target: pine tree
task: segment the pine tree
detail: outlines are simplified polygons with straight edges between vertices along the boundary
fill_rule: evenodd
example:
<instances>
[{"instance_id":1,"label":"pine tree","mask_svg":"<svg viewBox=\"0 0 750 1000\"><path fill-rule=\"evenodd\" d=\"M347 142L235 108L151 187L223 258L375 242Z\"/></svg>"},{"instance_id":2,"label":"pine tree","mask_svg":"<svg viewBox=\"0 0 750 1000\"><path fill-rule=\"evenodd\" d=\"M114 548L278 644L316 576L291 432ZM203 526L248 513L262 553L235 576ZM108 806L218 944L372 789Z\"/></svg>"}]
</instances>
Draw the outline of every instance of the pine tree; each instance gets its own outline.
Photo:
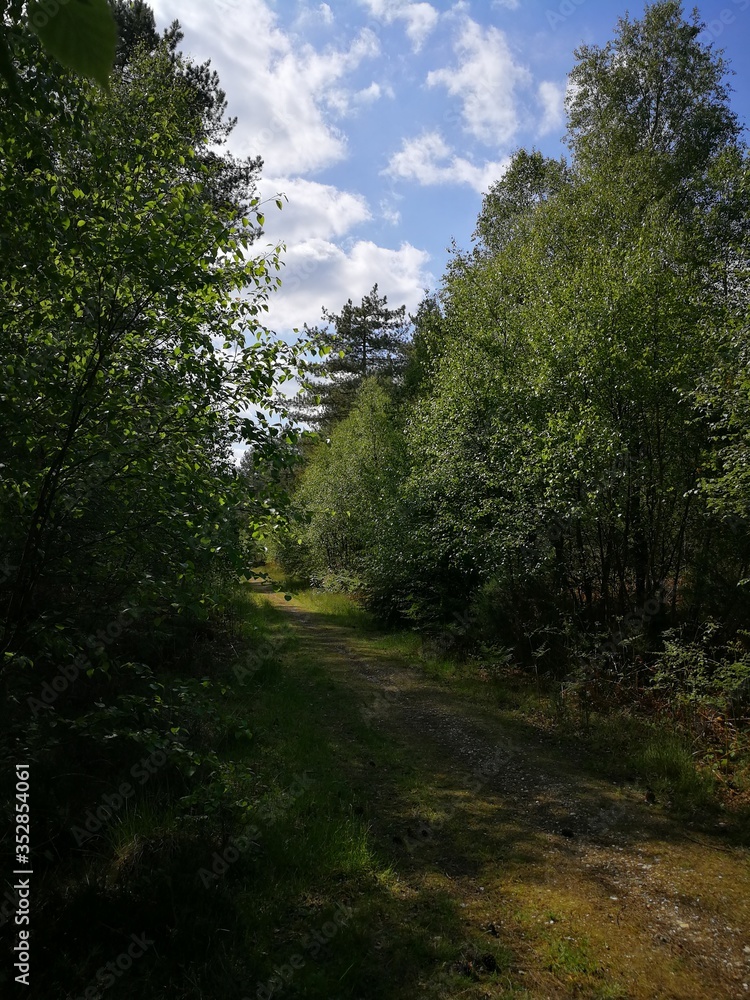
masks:
<instances>
[{"instance_id":1,"label":"pine tree","mask_svg":"<svg viewBox=\"0 0 750 1000\"><path fill-rule=\"evenodd\" d=\"M391 385L399 380L406 364L408 324L405 304L393 310L387 306L387 296L379 296L377 282L357 306L349 299L338 314L322 309L326 327L306 328L308 334L332 351L324 362L312 364L308 370L315 380L313 390L302 394L290 409L295 416L318 430L328 429L346 417L352 408L357 391L364 379L373 376Z\"/></svg>"}]
</instances>

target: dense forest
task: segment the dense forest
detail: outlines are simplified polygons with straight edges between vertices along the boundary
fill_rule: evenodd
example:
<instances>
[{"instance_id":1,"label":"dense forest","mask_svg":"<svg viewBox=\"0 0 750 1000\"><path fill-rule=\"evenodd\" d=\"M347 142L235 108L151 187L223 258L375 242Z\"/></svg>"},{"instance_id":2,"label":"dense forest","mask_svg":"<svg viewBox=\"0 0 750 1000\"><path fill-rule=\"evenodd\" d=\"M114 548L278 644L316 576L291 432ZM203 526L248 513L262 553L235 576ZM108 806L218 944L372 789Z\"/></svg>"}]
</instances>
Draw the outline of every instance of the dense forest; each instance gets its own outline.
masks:
<instances>
[{"instance_id":1,"label":"dense forest","mask_svg":"<svg viewBox=\"0 0 750 1000\"><path fill-rule=\"evenodd\" d=\"M309 774L331 769L304 684L279 665L295 641L248 591L260 581L278 595L309 587L323 600L345 600L377 631L418 637L418 658L522 685L557 704L575 702L574 742L585 745L594 713L666 725L716 786L700 807L743 811L750 793L750 393L747 278L750 261L750 161L727 85L728 66L676 0L653 2L640 19L622 18L610 43L576 50L566 102L568 159L520 148L484 197L470 248L454 247L446 273L411 316L374 286L359 302L334 303L291 345L264 325L268 299L283 282L282 249L258 250L267 208L257 196L263 153L240 160L228 151L233 121L216 71L184 55L179 22L161 32L143 0L34 4L5 0L0 41L0 734L4 826L27 837L3 839L0 932L9 939L0 981L33 997L253 998L282 992L268 983L279 930L309 905L341 935L330 971L282 987L290 996L451 996L459 992L418 992L423 943L389 953L390 984L378 980L378 956L358 967L367 934L339 900L389 885L393 870L370 850L361 801L348 802L349 778L327 786L308 804ZM19 937L18 871L34 860L30 975L8 958ZM55 34L57 15L86 20L87 47ZM443 957L443 965L478 980L472 960ZM311 871L347 890L301 889ZM637 996L575 991L554 996Z\"/></svg>"},{"instance_id":2,"label":"dense forest","mask_svg":"<svg viewBox=\"0 0 750 1000\"><path fill-rule=\"evenodd\" d=\"M698 40L699 23L684 19L679 3L660 3L649 7L642 21L623 20L609 46L579 48L571 74L567 111L570 160L549 160L534 150L518 149L508 170L485 196L470 251L455 250L438 293L426 297L413 318L409 344L394 336L393 316L376 292L331 319L346 357L322 382L314 418L329 438L307 455L293 494L298 526L279 547L288 570L356 591L384 621L406 620L466 653L480 644L562 678L673 688L696 699L718 695L722 710L742 719L750 698L748 480L747 366L748 160L740 123L731 110L723 58Z\"/></svg>"}]
</instances>

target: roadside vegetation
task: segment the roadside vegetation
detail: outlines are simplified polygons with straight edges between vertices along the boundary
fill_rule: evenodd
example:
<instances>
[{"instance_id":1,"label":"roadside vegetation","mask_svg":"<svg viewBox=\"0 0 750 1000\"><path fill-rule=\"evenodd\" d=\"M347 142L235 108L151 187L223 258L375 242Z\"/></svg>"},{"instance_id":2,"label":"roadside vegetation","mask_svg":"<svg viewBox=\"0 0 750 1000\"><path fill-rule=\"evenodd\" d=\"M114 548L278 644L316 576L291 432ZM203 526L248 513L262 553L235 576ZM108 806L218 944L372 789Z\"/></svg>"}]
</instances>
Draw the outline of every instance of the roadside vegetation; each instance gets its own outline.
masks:
<instances>
[{"instance_id":1,"label":"roadside vegetation","mask_svg":"<svg viewBox=\"0 0 750 1000\"><path fill-rule=\"evenodd\" d=\"M650 721L673 731L653 759L695 756L727 801L748 802L747 759L750 694L747 369L748 161L721 54L700 41L700 23L671 0L648 5L642 19L622 18L610 44L576 51L567 106L570 159L550 160L534 150L517 150L506 173L485 195L472 248L455 251L437 292L426 297L415 316L408 362L394 375L383 358L328 377L350 404L347 414L319 409L326 437L306 451L292 491L296 520L272 550L287 572L323 588L356 594L379 623L416 630L425 647L493 674L524 674L553 695L558 720L582 719L587 731L619 716L636 730ZM379 336L379 315L365 310L339 343Z\"/></svg>"},{"instance_id":2,"label":"roadside vegetation","mask_svg":"<svg viewBox=\"0 0 750 1000\"><path fill-rule=\"evenodd\" d=\"M610 45L575 52L568 109L569 162L521 149L483 201L472 248L456 251L440 285L410 318L374 287L290 346L262 324L268 298L281 281L280 247L257 251L268 208L257 197L261 155L238 160L226 149L233 126L216 72L184 55L177 21L161 33L142 0L34 4L4 3L0 47L0 816L12 832L16 765L28 769L32 842L15 855L11 835L0 840L0 931L13 947L13 866L34 860L31 998L263 999L273 996L405 1000L415 997L705 997L698 950L713 997L739 989L749 894L744 864L750 802L750 385L747 335L750 172L720 53L701 44L699 25L675 0L661 0L620 23ZM693 925L674 922L676 909L695 907L713 923L659 966L657 946ZM464 786L469 749L495 768ZM638 890L626 927L615 876ZM82 16L99 25L87 57L76 34ZM14 987L9 947L0 986ZM293 403L281 394L291 379L303 387ZM623 875L613 852L641 867Z\"/></svg>"}]
</instances>

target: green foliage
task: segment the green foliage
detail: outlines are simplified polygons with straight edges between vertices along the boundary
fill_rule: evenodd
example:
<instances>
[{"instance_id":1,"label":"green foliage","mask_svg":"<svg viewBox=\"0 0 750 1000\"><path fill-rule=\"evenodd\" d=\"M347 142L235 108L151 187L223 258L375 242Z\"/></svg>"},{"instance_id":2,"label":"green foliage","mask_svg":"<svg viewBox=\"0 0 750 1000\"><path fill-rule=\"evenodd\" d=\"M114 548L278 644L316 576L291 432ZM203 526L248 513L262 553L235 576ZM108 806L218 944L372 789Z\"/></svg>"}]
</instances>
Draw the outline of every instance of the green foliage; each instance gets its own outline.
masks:
<instances>
[{"instance_id":1,"label":"green foliage","mask_svg":"<svg viewBox=\"0 0 750 1000\"><path fill-rule=\"evenodd\" d=\"M295 556L294 548L287 543L281 555L286 571L299 573L303 567L314 579L339 589L365 591L372 601L387 603L394 590L394 565L392 555L399 532L405 530L399 496L400 478L406 466L403 440L389 395L375 378L363 381L350 415L334 427L328 440L317 445L301 477L294 497L303 525L298 534L303 554Z\"/></svg>"},{"instance_id":2,"label":"green foliage","mask_svg":"<svg viewBox=\"0 0 750 1000\"><path fill-rule=\"evenodd\" d=\"M650 4L640 20L622 19L608 46L579 48L568 105L570 164L521 149L484 199L471 251L454 253L439 293L424 300L413 320L414 337L398 398L399 459L363 476L367 465L360 443L380 430L379 417L356 409L312 458L295 498L308 517L306 550L321 579L330 573L365 593L387 595L381 607L404 614L464 653L474 643L514 650L520 661L587 685L603 668L636 681L660 648L659 631L683 624L695 631L710 616L723 616L723 643L747 622L748 604L742 585L750 578L747 343L748 161L724 80L727 68L720 54L699 40L700 24L673 0ZM728 695L735 680L717 667L711 680ZM664 672L684 673L666 653Z\"/></svg>"},{"instance_id":3,"label":"green foliage","mask_svg":"<svg viewBox=\"0 0 750 1000\"><path fill-rule=\"evenodd\" d=\"M704 624L696 637L690 641L680 630L671 630L665 633L663 650L656 663L653 681L654 687L667 693L672 711L686 709L692 714L702 707L709 707L733 717L741 719L750 705L750 650L748 646L750 634L744 631L728 643L721 641L721 625L710 620Z\"/></svg>"},{"instance_id":4,"label":"green foliage","mask_svg":"<svg viewBox=\"0 0 750 1000\"><path fill-rule=\"evenodd\" d=\"M154 52L159 43L159 36L156 30L154 13L144 0L109 0L117 27L118 44L115 62L118 67L123 66L133 58L138 48L143 47L149 52ZM175 23L169 33L173 37L175 46L182 36Z\"/></svg>"},{"instance_id":5,"label":"green foliage","mask_svg":"<svg viewBox=\"0 0 750 1000\"><path fill-rule=\"evenodd\" d=\"M111 3L107 0L31 0L25 5L22 0L5 0L0 21L0 72L15 99L21 96L19 71L26 79L30 69L35 69L35 57L29 54L23 38L32 30L39 39L46 53L56 59L58 63L80 75L97 81L105 90L108 86L118 44L118 28L114 14L122 15L126 9L135 8L140 16L150 10L139 0L131 4L121 0Z\"/></svg>"},{"instance_id":6,"label":"green foliage","mask_svg":"<svg viewBox=\"0 0 750 1000\"><path fill-rule=\"evenodd\" d=\"M278 253L255 258L249 253L261 208L251 195L251 219L241 216L242 190L235 200L215 197L214 182L225 169L220 159L201 160L198 152L215 116L213 103L203 113L186 63L165 45L154 54L141 52L98 100L85 84L58 77L59 97L29 87L24 99L40 104L19 114L4 114L0 141L9 184L0 190L3 238L2 372L3 470L0 510L5 528L1 554L12 571L0 586L5 648L18 651L39 623L49 628L119 607L136 593L138 603L199 611L210 598L211 580L243 568L239 536L247 490L232 461L231 444L245 440L272 466L281 462L277 428L264 412L249 420L248 411L264 407L277 381L291 373L296 350L277 342L259 323L266 298L278 283ZM256 527L267 514L261 497L247 509ZM86 127L68 109L87 104ZM42 60L39 73L55 73ZM47 595L57 594L53 610Z\"/></svg>"},{"instance_id":7,"label":"green foliage","mask_svg":"<svg viewBox=\"0 0 750 1000\"><path fill-rule=\"evenodd\" d=\"M725 64L697 41L694 27L682 21L678 3L652 4L642 22L621 22L616 40L603 50L583 47L573 75L577 85L569 105L572 167L521 150L484 200L474 252L454 255L440 295L440 336L406 422L410 472L405 493L414 539L413 609L420 621L447 620L471 603L471 595L495 581L496 616L528 651L530 629L570 616L612 624L629 610L641 608L668 582L676 589L702 558L707 510L699 484L711 441L705 419L695 408L695 393L719 361L723 324L741 303L736 251L727 284L715 279L727 271L727 242L739 240L744 170L737 124L721 82ZM669 53L661 59L663 32L669 28ZM644 78L647 83L638 101L632 95Z\"/></svg>"},{"instance_id":8,"label":"green foliage","mask_svg":"<svg viewBox=\"0 0 750 1000\"><path fill-rule=\"evenodd\" d=\"M28 5L27 14L29 21L41 40L46 50L63 65L106 86L113 66L117 44L117 31L111 8L106 0L33 0Z\"/></svg>"},{"instance_id":9,"label":"green foliage","mask_svg":"<svg viewBox=\"0 0 750 1000\"><path fill-rule=\"evenodd\" d=\"M537 207L560 192L570 180L569 172L564 160L556 161L544 157L539 152L520 149L514 155L502 179L491 186L484 198L481 212L478 218L475 237L488 252L496 254L517 238L524 223L529 221Z\"/></svg>"},{"instance_id":10,"label":"green foliage","mask_svg":"<svg viewBox=\"0 0 750 1000\"><path fill-rule=\"evenodd\" d=\"M307 334L328 356L324 362L312 362L306 371L314 380L291 408L296 416L319 430L328 430L349 414L363 380L373 377L392 383L402 375L406 354L406 332L405 305L393 310L387 307L387 296L379 296L377 283L356 307L349 299L338 315L323 309L326 327L306 329Z\"/></svg>"},{"instance_id":11,"label":"green foliage","mask_svg":"<svg viewBox=\"0 0 750 1000\"><path fill-rule=\"evenodd\" d=\"M627 170L636 187L641 181L633 169L642 166L655 181L663 194L682 199L699 183L702 171L717 153L738 140L739 124L728 103L728 89L724 82L728 67L718 51L698 40L702 28L695 10L688 21L679 0L662 0L647 6L641 20L620 19L615 39L603 47L582 45L577 51L568 105L569 142L576 155L576 168L585 172Z\"/></svg>"},{"instance_id":12,"label":"green foliage","mask_svg":"<svg viewBox=\"0 0 750 1000\"><path fill-rule=\"evenodd\" d=\"M85 974L114 942L101 929L112 924L112 904L141 928L180 924L176 946L153 979L161 985L194 957L193 933L223 923L227 905L209 905L195 918L195 873L246 819L258 796L243 760L256 741L256 726L236 711L234 683L223 674L234 643L244 637L230 593L240 575L249 571L254 537L279 516L272 493L243 477L234 464L233 448L250 444L267 485L279 479L295 435L268 403L279 382L292 377L306 345L289 348L261 325L268 297L279 284L279 252L253 253L263 214L254 189L259 160L237 161L219 151L232 126L217 76L178 53L179 27L154 39L148 8L118 4L117 15L135 18L108 90L63 71L20 20L11 30L15 93L0 90L0 300L0 562L0 702L3 761L26 757L34 768L38 836L60 867L50 862L38 913L52 955L69 952L46 914L65 912L64 926L75 928L78 969L54 967L48 991L86 990ZM126 806L101 820L82 851L72 827L125 779L134 786Z\"/></svg>"}]
</instances>

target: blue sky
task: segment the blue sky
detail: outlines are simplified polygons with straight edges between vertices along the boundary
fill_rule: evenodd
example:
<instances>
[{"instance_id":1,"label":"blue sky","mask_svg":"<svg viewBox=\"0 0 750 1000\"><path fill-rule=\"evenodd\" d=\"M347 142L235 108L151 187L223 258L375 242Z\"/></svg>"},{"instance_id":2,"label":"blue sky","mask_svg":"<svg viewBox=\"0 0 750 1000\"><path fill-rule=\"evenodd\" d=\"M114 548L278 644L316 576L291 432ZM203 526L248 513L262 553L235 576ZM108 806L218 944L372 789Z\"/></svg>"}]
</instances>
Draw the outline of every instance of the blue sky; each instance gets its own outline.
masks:
<instances>
[{"instance_id":1,"label":"blue sky","mask_svg":"<svg viewBox=\"0 0 750 1000\"><path fill-rule=\"evenodd\" d=\"M415 309L425 290L438 287L452 241L468 247L483 193L501 175L513 149L534 147L556 157L565 152L564 94L575 48L582 43L604 44L612 37L618 16L641 16L644 4L612 0L463 0L454 3L383 0L319 3L314 0L151 0L160 29L178 17L185 33L183 49L198 60L211 59L226 90L231 113L240 119L229 146L238 155L259 154L265 159L260 193L271 200L280 191L289 199L281 213L269 206L263 242L286 241L284 285L270 306L269 325L279 333L319 321L323 305L335 311L350 297L356 301L377 282L392 304ZM750 116L750 0L706 0L697 7L707 26L702 39L723 48L732 65L733 107L745 124Z\"/></svg>"}]
</instances>

